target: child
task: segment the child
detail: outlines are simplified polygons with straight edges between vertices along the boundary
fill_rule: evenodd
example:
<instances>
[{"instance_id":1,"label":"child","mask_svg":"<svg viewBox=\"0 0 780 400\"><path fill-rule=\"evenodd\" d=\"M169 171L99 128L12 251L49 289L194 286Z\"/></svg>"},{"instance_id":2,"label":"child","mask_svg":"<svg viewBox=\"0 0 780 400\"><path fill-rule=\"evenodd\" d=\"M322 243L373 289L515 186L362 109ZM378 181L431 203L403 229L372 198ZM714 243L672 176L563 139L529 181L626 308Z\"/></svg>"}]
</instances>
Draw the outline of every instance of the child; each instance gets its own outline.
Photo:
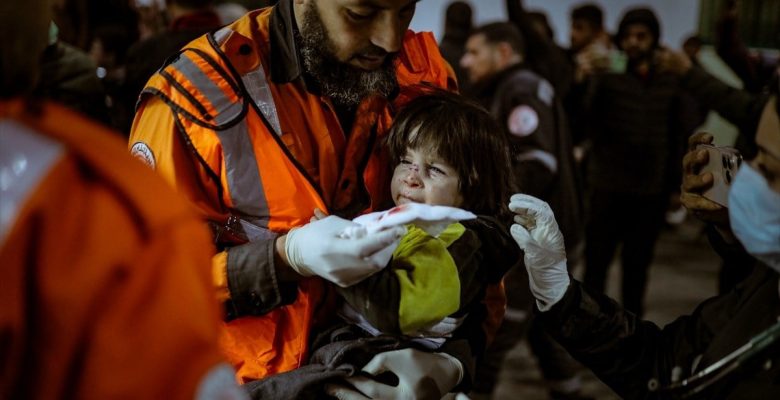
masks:
<instances>
[{"instance_id":1,"label":"child","mask_svg":"<svg viewBox=\"0 0 780 400\"><path fill-rule=\"evenodd\" d=\"M348 321L359 325L371 334L384 333L427 339L417 342L427 348L437 348L445 338L451 336L470 311L480 308L486 285L498 282L506 271L516 260L511 254L516 253L506 231L493 217L504 215L511 178L506 138L485 110L458 95L437 91L419 97L409 103L397 116L386 140L392 161L396 165L391 181L391 197L396 206L415 203L463 208L483 217L449 225L439 235L431 236L416 225L409 225L388 267L356 285L337 289L349 306L340 313Z\"/></svg>"},{"instance_id":2,"label":"child","mask_svg":"<svg viewBox=\"0 0 780 400\"><path fill-rule=\"evenodd\" d=\"M415 225L407 225L407 233L401 240L388 266L352 287L336 289L345 301L339 313L345 321L320 334L314 342L310 364L289 373L282 385L289 389L289 398L316 398L326 381L355 374L374 355L380 352L409 347L442 351L447 350L447 340L468 340L471 350L476 353L483 352L487 339L482 326L491 313L483 302L487 286L500 283L505 272L520 259L518 250L502 221L509 221L506 204L512 180L505 135L484 109L456 94L431 90L409 102L397 115L386 141L395 168L391 182L392 201L398 206L414 203L462 208L477 214L479 218L453 223L431 234ZM261 395L263 382L252 384Z\"/></svg>"}]
</instances>

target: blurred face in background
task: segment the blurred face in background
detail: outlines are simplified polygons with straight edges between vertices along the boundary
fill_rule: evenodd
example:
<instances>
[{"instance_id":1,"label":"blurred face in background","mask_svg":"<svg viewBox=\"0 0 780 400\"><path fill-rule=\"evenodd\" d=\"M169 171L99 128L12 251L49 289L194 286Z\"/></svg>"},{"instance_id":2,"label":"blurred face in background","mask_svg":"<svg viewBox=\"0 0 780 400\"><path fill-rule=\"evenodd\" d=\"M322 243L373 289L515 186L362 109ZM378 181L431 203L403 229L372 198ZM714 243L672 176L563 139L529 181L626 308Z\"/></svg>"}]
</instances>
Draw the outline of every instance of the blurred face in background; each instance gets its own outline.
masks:
<instances>
[{"instance_id":1,"label":"blurred face in background","mask_svg":"<svg viewBox=\"0 0 780 400\"><path fill-rule=\"evenodd\" d=\"M467 71L470 82L474 83L483 81L501 70L501 56L497 44L488 43L484 34L471 35L467 41L464 55L460 61L460 66Z\"/></svg>"},{"instance_id":2,"label":"blurred face in background","mask_svg":"<svg viewBox=\"0 0 780 400\"><path fill-rule=\"evenodd\" d=\"M600 31L593 27L591 23L583 19L573 19L572 21L570 33L570 46L573 51L578 52L587 46L597 38L600 33Z\"/></svg>"},{"instance_id":3,"label":"blurred face in background","mask_svg":"<svg viewBox=\"0 0 780 400\"><path fill-rule=\"evenodd\" d=\"M625 35L620 40L620 48L624 51L630 62L635 62L648 59L650 58L653 52L654 42L654 38L651 31L646 25L640 24L632 24L627 27Z\"/></svg>"},{"instance_id":4,"label":"blurred face in background","mask_svg":"<svg viewBox=\"0 0 780 400\"><path fill-rule=\"evenodd\" d=\"M52 1L41 0L35 1L16 1L2 0L0 4L0 33L4 39L0 44L0 96L28 94L35 86L38 80L41 55L48 45L49 37L49 29L52 13Z\"/></svg>"}]
</instances>

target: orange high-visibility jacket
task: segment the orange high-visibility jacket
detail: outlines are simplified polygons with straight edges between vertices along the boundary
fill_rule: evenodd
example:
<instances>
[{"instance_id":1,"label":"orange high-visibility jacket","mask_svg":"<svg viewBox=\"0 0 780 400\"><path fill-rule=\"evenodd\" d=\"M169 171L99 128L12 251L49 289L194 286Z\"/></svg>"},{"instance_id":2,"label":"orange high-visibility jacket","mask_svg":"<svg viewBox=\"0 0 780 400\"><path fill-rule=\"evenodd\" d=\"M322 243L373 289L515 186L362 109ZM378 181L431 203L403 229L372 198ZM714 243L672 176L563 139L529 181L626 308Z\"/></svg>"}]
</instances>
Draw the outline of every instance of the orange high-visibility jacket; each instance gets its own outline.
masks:
<instances>
[{"instance_id":1,"label":"orange high-visibility jacket","mask_svg":"<svg viewBox=\"0 0 780 400\"><path fill-rule=\"evenodd\" d=\"M390 126L394 112L400 106L378 97L366 99L359 105L351 133L345 136L329 99L308 92L301 82L276 84L269 79L269 19L273 8L250 13L227 27L193 41L180 54L149 81L142 97L130 141L132 151L146 160L195 203L209 220L223 226L230 220L240 219L246 228L250 226L247 236L266 240L308 222L314 209L345 209L354 200L362 182L371 200L370 210L389 198L390 160L380 144ZM295 302L258 317L242 317L226 323L220 342L223 352L236 369L239 380L243 382L298 368L305 360L314 311L322 299L322 282L318 277L301 281ZM401 93L394 103L405 101L405 89L423 82L446 88L454 87L454 81L432 35L407 32L396 67ZM213 274L222 300L227 299L227 254L222 252L214 257Z\"/></svg>"},{"instance_id":2,"label":"orange high-visibility jacket","mask_svg":"<svg viewBox=\"0 0 780 400\"><path fill-rule=\"evenodd\" d=\"M4 215L0 222L0 349L0 399L98 398L103 399L193 399L201 381L222 361L217 345L220 315L210 278L211 237L193 208L171 190L162 179L130 156L115 133L55 105L46 104L29 107L21 101L0 101L0 170L4 182L0 188Z\"/></svg>"}]
</instances>

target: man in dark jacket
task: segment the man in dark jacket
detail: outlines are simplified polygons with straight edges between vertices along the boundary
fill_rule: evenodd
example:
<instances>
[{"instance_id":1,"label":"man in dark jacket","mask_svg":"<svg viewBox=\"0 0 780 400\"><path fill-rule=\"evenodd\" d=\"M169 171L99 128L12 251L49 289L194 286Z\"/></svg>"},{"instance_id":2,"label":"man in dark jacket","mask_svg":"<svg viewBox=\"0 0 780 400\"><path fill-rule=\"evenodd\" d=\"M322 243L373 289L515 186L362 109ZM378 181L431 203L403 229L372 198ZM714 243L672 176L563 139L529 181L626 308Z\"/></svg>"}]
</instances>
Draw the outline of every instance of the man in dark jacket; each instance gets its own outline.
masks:
<instances>
[{"instance_id":1,"label":"man in dark jacket","mask_svg":"<svg viewBox=\"0 0 780 400\"><path fill-rule=\"evenodd\" d=\"M622 242L622 267L623 271L622 296L624 307L640 316L644 313L643 300L648 270L670 196L679 184L679 162L684 146L684 135L680 130L678 105L679 97L679 79L672 74L659 71L655 61L660 35L659 23L654 13L645 7L627 11L620 24L617 36L618 47L627 55L628 64L625 72L605 72L594 76L595 93L591 104L586 105L587 138L591 143L587 169L587 185L589 189L589 209L586 226L586 262L585 285L599 292L604 292L607 271L618 245Z\"/></svg>"},{"instance_id":2,"label":"man in dark jacket","mask_svg":"<svg viewBox=\"0 0 780 400\"><path fill-rule=\"evenodd\" d=\"M690 152L684 157L683 203L697 215L715 215L728 210L728 225L721 224L712 242L723 256L746 253L759 260L751 275L732 292L704 301L691 315L681 317L663 328L638 318L604 295L592 291L568 277L562 239L549 206L538 200L522 195L514 195L509 208L518 214L511 233L525 253L525 260L540 319L558 341L622 397L655 399L678 398L727 399L775 399L780 391L780 238L780 106L778 102L779 86L775 81L771 98L763 103L755 140L759 149L758 154L750 163L743 164L732 183L727 210L701 195L713 184L712 176L699 170L708 163L707 152L695 147L713 140L710 135L694 135L690 141ZM740 102L740 96L731 95L730 102ZM751 102L743 102L748 110Z\"/></svg>"},{"instance_id":3,"label":"man in dark jacket","mask_svg":"<svg viewBox=\"0 0 780 400\"><path fill-rule=\"evenodd\" d=\"M41 57L41 70L39 82L35 89L36 95L53 100L85 115L94 120L106 124L110 122L108 110L106 103L106 92L96 74L97 67L87 54L79 49L59 40L56 26L52 23L49 29L49 44Z\"/></svg>"},{"instance_id":4,"label":"man in dark jacket","mask_svg":"<svg viewBox=\"0 0 780 400\"><path fill-rule=\"evenodd\" d=\"M569 258L574 266L577 249L582 237L582 209L579 178L575 169L571 142L562 106L552 85L534 72L524 63L525 55L524 37L512 23L493 23L475 29L469 37L461 64L468 73L474 96L486 107L502 126L510 141L515 185L520 191L542 198L549 202L560 219L567 247L573 251ZM486 362L480 372L481 376L477 388L480 392L489 392L493 388L496 364L500 364L506 351L514 345L527 325L526 317L531 307L524 270L512 270L505 279L507 287L508 307L501 330L485 358ZM530 336L532 347L538 358L546 379L550 380L554 398L574 398L563 396L579 390L577 374L565 352L552 342L538 329L532 328Z\"/></svg>"}]
</instances>

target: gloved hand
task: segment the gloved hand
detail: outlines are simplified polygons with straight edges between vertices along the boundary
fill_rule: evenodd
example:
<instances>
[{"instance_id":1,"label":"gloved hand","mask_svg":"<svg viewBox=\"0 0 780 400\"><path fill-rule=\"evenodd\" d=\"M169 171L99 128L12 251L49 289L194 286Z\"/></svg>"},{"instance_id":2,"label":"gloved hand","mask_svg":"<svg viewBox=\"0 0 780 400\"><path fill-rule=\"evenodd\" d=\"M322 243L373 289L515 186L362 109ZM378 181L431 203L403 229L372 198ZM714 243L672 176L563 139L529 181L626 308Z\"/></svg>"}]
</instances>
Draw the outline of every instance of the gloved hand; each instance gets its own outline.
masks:
<instances>
[{"instance_id":1,"label":"gloved hand","mask_svg":"<svg viewBox=\"0 0 780 400\"><path fill-rule=\"evenodd\" d=\"M390 257L375 257L377 253L392 254L392 248L388 253L387 248L396 246L405 232L405 227L394 227L353 238L344 237L341 232L357 225L351 221L335 216L328 216L292 230L287 234L284 249L288 263L297 273L303 276L317 275L342 287L347 287L364 279L385 267Z\"/></svg>"},{"instance_id":2,"label":"gloved hand","mask_svg":"<svg viewBox=\"0 0 780 400\"><path fill-rule=\"evenodd\" d=\"M444 353L431 353L408 348L401 350L395 350L377 354L369 363L364 366L363 371L375 376L384 372L391 372L397 376L399 381L397 386L388 385L365 376L354 376L346 379L355 389L332 384L326 386L326 393L341 400L374 399L399 400L432 399L440 399L461 381L464 373L462 364L456 358Z\"/></svg>"},{"instance_id":3,"label":"gloved hand","mask_svg":"<svg viewBox=\"0 0 780 400\"><path fill-rule=\"evenodd\" d=\"M516 194L511 197L509 207L517 215L513 218L516 223L511 226L511 234L519 246L524 252L524 261L529 274L530 288L535 298L540 311L547 311L563 297L569 285L570 281L566 265L566 254L563 237L557 225L553 213L548 204L541 200L525 194Z\"/></svg>"}]
</instances>

